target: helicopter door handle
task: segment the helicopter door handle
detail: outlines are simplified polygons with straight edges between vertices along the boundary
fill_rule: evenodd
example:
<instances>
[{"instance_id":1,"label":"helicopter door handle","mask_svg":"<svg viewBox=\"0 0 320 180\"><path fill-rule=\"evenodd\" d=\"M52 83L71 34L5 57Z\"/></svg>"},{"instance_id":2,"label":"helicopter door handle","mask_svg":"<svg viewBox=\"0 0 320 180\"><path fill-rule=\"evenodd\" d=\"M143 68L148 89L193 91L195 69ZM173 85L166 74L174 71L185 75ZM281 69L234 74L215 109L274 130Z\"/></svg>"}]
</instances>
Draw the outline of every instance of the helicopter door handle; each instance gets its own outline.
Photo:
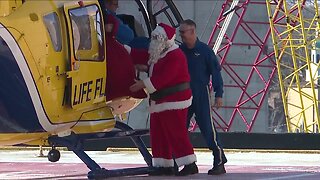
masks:
<instances>
[{"instance_id":1,"label":"helicopter door handle","mask_svg":"<svg viewBox=\"0 0 320 180\"><path fill-rule=\"evenodd\" d=\"M71 78L77 76L77 75L79 71L68 71L67 73L66 71L67 78Z\"/></svg>"}]
</instances>

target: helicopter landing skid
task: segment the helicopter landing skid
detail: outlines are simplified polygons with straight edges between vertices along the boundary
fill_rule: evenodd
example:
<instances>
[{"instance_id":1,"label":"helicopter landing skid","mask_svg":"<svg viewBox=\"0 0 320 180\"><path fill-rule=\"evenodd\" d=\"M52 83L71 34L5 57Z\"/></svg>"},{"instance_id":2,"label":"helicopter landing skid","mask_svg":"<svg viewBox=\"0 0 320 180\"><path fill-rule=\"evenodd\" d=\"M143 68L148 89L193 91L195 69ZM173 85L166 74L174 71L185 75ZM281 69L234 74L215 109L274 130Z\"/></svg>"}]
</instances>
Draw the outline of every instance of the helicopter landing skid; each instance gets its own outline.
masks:
<instances>
[{"instance_id":1,"label":"helicopter landing skid","mask_svg":"<svg viewBox=\"0 0 320 180\"><path fill-rule=\"evenodd\" d=\"M53 150L55 146L64 146L75 153L87 166L90 170L88 173L88 179L102 179L110 177L126 176L135 175L139 175L148 174L152 169L152 157L141 138L141 136L149 133L149 130L144 129L142 130L134 130L129 126L121 122L117 121L115 127L120 130L100 133L76 134L72 133L71 135L65 137L53 136L48 138L49 143L53 148ZM100 167L94 160L85 153L83 146L83 140L98 139L114 138L116 137L130 137L131 139L139 150L144 159L147 164L147 167L129 168L110 170L105 169Z\"/></svg>"}]
</instances>

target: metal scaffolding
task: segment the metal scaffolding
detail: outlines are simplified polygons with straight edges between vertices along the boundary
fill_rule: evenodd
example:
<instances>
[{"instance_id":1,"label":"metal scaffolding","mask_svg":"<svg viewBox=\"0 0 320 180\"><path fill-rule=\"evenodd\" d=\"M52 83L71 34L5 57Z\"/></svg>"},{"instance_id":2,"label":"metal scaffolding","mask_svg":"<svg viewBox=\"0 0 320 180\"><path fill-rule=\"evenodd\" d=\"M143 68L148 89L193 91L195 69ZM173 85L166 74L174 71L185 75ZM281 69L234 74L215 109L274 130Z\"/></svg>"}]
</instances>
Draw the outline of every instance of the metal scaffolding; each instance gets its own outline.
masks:
<instances>
[{"instance_id":1,"label":"metal scaffolding","mask_svg":"<svg viewBox=\"0 0 320 180\"><path fill-rule=\"evenodd\" d=\"M303 132L307 133L314 132L319 132L320 125L319 122L319 93L318 89L319 81L319 47L317 47L317 41L319 41L319 20L318 5L316 1L297 0L290 3L285 0L266 0L274 50L278 72L279 81L286 120L288 132Z\"/></svg>"},{"instance_id":2,"label":"metal scaffolding","mask_svg":"<svg viewBox=\"0 0 320 180\"><path fill-rule=\"evenodd\" d=\"M216 127L226 132L232 131L234 127L242 127L241 131L251 132L258 117L259 112L264 104L269 88L276 73L276 65L274 57L274 52L268 48L268 42L270 35L270 28L267 15L266 2L259 0L236 0L234 1L226 0L222 6L221 12L215 24L210 37L208 43L213 48L220 60L223 71L225 86L224 85L225 92L231 92L228 96L238 97L236 101L229 101L219 110L213 109L213 111ZM238 53L239 56L233 56ZM233 54L232 59L230 54ZM238 57L238 59L233 58ZM250 59L247 58L254 57ZM246 60L241 60L241 58Z\"/></svg>"}]
</instances>

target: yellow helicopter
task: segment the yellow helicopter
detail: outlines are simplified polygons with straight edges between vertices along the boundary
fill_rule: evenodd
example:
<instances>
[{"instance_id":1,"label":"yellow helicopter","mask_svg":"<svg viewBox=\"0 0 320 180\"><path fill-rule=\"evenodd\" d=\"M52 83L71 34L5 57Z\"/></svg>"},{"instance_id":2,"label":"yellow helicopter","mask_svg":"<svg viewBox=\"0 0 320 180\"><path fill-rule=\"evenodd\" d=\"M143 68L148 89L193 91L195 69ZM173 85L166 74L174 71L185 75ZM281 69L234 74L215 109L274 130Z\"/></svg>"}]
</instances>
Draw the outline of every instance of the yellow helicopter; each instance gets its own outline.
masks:
<instances>
[{"instance_id":1,"label":"yellow helicopter","mask_svg":"<svg viewBox=\"0 0 320 180\"><path fill-rule=\"evenodd\" d=\"M106 54L106 42L104 26L105 13L103 0L86 0L82 1L56 0L35 1L31 0L0 0L0 63L2 68L0 78L0 146L21 144L30 145L50 145L52 149L47 156L51 162L59 161L60 153L54 146L65 146L74 152L91 170L88 174L88 178L94 178L146 173L146 168L112 171L103 169L97 164L83 151L82 144L83 140L115 137L130 136L144 157L148 166L152 166L151 157L140 137L142 135L148 133L148 130L134 130L126 124L116 120L115 116L124 114L139 104L141 100L128 97L121 97L117 99L107 100L105 96L106 84L108 80L107 73L108 60ZM160 16L165 16L173 26L178 26L182 18L172 0L164 0L165 5L155 11L152 0L147 0L146 5L140 0L135 0L135 6L144 19L144 26L150 34ZM132 22L127 22L133 29ZM122 67L108 67L120 69Z\"/></svg>"}]
</instances>

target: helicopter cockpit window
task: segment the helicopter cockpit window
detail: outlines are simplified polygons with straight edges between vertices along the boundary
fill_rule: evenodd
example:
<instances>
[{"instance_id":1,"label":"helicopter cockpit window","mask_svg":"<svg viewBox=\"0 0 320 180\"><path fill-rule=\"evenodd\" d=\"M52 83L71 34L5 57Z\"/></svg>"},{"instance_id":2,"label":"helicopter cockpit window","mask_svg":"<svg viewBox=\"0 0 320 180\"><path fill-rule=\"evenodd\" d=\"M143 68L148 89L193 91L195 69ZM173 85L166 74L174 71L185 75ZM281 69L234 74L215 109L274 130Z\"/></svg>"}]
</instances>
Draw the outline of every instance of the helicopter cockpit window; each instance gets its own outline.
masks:
<instances>
[{"instance_id":1,"label":"helicopter cockpit window","mask_svg":"<svg viewBox=\"0 0 320 180\"><path fill-rule=\"evenodd\" d=\"M179 12L174 5L172 1L154 1L152 4L151 2L149 7L152 11L152 16L151 18L157 23L163 22L164 23L169 24L174 27L178 29L179 25L179 22L182 21L182 18ZM177 36L176 39L177 42L181 42L181 40L180 36Z\"/></svg>"},{"instance_id":2,"label":"helicopter cockpit window","mask_svg":"<svg viewBox=\"0 0 320 180\"><path fill-rule=\"evenodd\" d=\"M117 10L117 17L121 19L122 20L124 24L128 25L133 31L135 37L144 37L148 36L147 26L141 9L137 3L136 1L119 1L119 7ZM130 14L128 14L128 9L130 6Z\"/></svg>"},{"instance_id":3,"label":"helicopter cockpit window","mask_svg":"<svg viewBox=\"0 0 320 180\"><path fill-rule=\"evenodd\" d=\"M43 19L46 27L51 39L51 41L53 45L54 49L56 52L60 52L62 48L62 44L61 31L59 19L57 14L54 12L55 13L51 13L44 16Z\"/></svg>"},{"instance_id":4,"label":"helicopter cockpit window","mask_svg":"<svg viewBox=\"0 0 320 180\"><path fill-rule=\"evenodd\" d=\"M103 43L104 35L102 27L102 21L100 11L96 5L91 5L89 6L83 7L69 10L69 14L71 22L72 30L73 42L75 58L76 60L95 61L102 61L104 58L104 45Z\"/></svg>"}]
</instances>

